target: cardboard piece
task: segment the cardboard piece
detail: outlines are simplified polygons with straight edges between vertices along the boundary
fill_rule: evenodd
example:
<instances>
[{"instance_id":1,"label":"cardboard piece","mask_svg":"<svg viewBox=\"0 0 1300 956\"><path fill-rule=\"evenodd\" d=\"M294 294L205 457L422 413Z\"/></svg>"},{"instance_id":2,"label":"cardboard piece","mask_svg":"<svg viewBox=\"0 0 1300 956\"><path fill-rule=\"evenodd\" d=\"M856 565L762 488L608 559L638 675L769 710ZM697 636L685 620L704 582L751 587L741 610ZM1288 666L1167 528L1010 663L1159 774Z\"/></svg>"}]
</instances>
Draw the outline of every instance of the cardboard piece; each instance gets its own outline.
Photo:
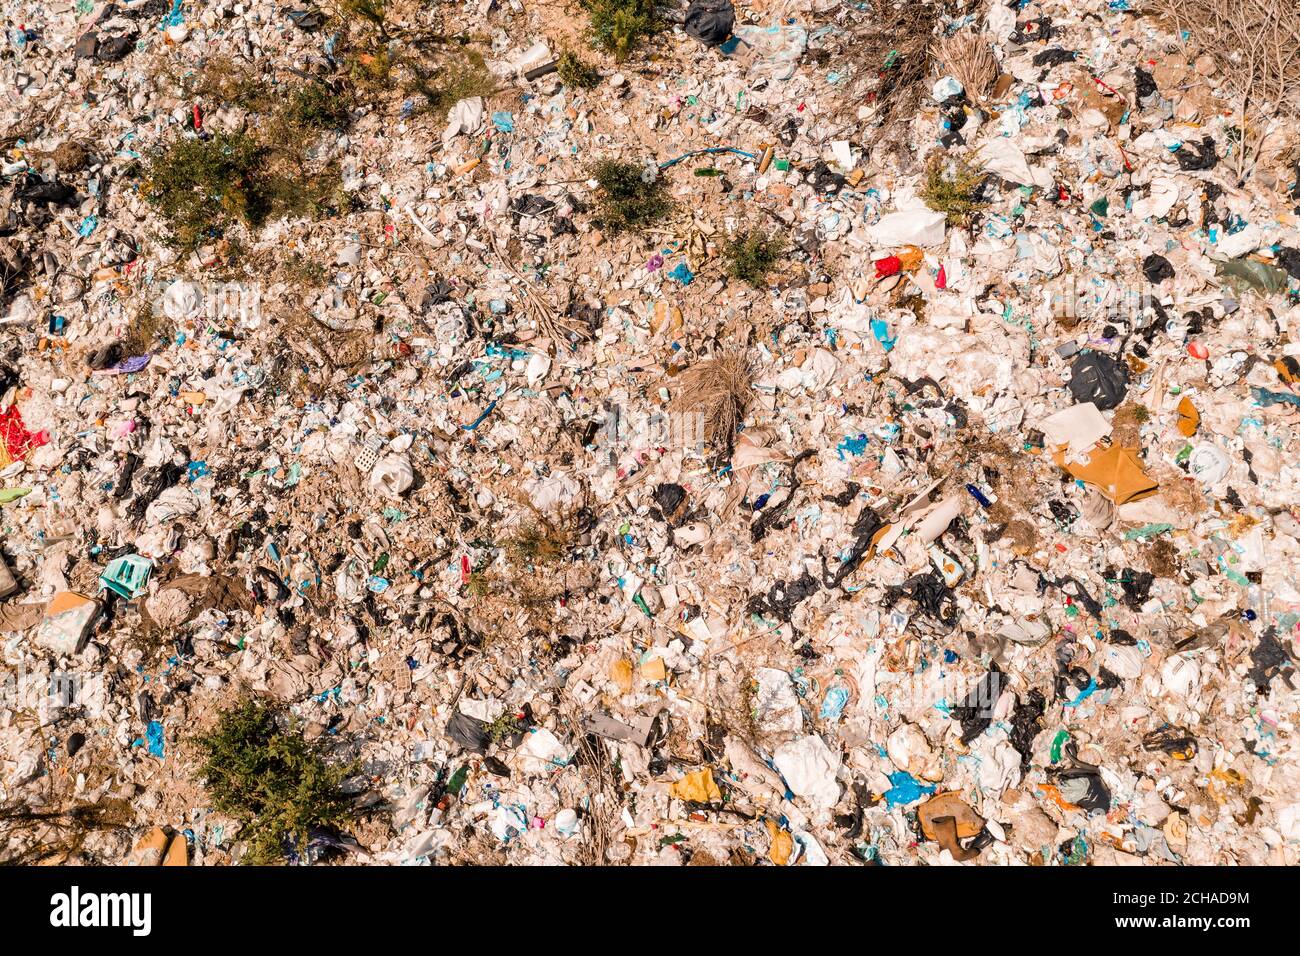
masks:
<instances>
[{"instance_id":1,"label":"cardboard piece","mask_svg":"<svg viewBox=\"0 0 1300 956\"><path fill-rule=\"evenodd\" d=\"M582 721L584 731L609 739L627 742L642 746L647 745L654 722L654 716L639 716L629 725L607 714L597 712Z\"/></svg>"},{"instance_id":2,"label":"cardboard piece","mask_svg":"<svg viewBox=\"0 0 1300 956\"><path fill-rule=\"evenodd\" d=\"M0 598L5 598L16 592L19 588L18 582L13 576L2 556L0 558Z\"/></svg>"},{"instance_id":3,"label":"cardboard piece","mask_svg":"<svg viewBox=\"0 0 1300 956\"><path fill-rule=\"evenodd\" d=\"M71 655L79 652L84 645L92 625L99 613L99 604L96 600L75 592L68 591L56 594L47 605L35 639L36 643L57 655Z\"/></svg>"},{"instance_id":4,"label":"cardboard piece","mask_svg":"<svg viewBox=\"0 0 1300 956\"><path fill-rule=\"evenodd\" d=\"M1102 494L1118 505L1149 496L1159 488L1158 483L1144 472L1137 458L1137 449L1117 445L1092 450L1086 462L1067 462L1065 452L1061 451L1054 455L1055 463L1075 478L1097 487Z\"/></svg>"}]
</instances>

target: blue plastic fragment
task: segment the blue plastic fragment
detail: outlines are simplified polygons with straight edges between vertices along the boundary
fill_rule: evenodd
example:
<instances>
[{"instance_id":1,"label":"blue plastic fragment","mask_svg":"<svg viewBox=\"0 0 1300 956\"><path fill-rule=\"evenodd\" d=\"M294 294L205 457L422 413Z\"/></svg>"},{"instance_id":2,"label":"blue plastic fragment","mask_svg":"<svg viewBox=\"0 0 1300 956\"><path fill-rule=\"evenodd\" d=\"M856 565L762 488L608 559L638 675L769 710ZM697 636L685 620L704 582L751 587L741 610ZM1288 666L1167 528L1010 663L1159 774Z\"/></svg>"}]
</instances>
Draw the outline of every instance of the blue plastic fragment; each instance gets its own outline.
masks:
<instances>
[{"instance_id":1,"label":"blue plastic fragment","mask_svg":"<svg viewBox=\"0 0 1300 956\"><path fill-rule=\"evenodd\" d=\"M841 441L837 447L837 452L838 456L841 461L845 460L845 452L855 456L861 456L866 450L868 443L868 438L865 434L861 434L855 437L851 436L847 436Z\"/></svg>"},{"instance_id":2,"label":"blue plastic fragment","mask_svg":"<svg viewBox=\"0 0 1300 956\"><path fill-rule=\"evenodd\" d=\"M462 429L471 431L476 430L479 426L495 408L497 404L497 400L493 400L474 422L468 425L461 425Z\"/></svg>"},{"instance_id":3,"label":"blue plastic fragment","mask_svg":"<svg viewBox=\"0 0 1300 956\"><path fill-rule=\"evenodd\" d=\"M165 744L162 722L153 719L148 725L146 733L147 748L149 753L160 758L165 757Z\"/></svg>"},{"instance_id":4,"label":"blue plastic fragment","mask_svg":"<svg viewBox=\"0 0 1300 956\"><path fill-rule=\"evenodd\" d=\"M886 791L883 795L890 807L910 804L936 791L936 787L922 785L910 774L904 771L900 771L887 776L892 785L890 790Z\"/></svg>"},{"instance_id":5,"label":"blue plastic fragment","mask_svg":"<svg viewBox=\"0 0 1300 956\"><path fill-rule=\"evenodd\" d=\"M821 705L820 713L821 719L836 721L841 717L850 697L849 691L845 688L836 686L829 689L826 694Z\"/></svg>"},{"instance_id":6,"label":"blue plastic fragment","mask_svg":"<svg viewBox=\"0 0 1300 956\"><path fill-rule=\"evenodd\" d=\"M874 317L870 322L871 331L875 337L880 343L886 352L891 351L896 342L896 337L890 337L888 325L886 321Z\"/></svg>"}]
</instances>

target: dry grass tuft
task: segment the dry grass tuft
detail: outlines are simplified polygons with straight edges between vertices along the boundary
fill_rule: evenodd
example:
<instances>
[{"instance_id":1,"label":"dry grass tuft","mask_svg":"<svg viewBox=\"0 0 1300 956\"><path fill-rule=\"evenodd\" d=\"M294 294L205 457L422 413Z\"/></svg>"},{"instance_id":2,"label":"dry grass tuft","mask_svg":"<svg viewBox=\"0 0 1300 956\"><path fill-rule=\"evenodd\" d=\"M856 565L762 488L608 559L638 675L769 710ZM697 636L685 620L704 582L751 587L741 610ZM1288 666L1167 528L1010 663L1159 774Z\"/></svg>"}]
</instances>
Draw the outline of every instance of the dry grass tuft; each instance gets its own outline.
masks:
<instances>
[{"instance_id":1,"label":"dry grass tuft","mask_svg":"<svg viewBox=\"0 0 1300 956\"><path fill-rule=\"evenodd\" d=\"M931 45L931 55L944 74L953 76L961 83L968 99L976 106L982 106L984 96L996 80L999 73L999 66L986 35L971 32L964 32L938 39Z\"/></svg>"},{"instance_id":2,"label":"dry grass tuft","mask_svg":"<svg viewBox=\"0 0 1300 956\"><path fill-rule=\"evenodd\" d=\"M131 324L122 342L125 353L132 356L143 355L158 349L164 337L170 335L169 323L164 316L155 311L151 303L145 302L138 311L135 319Z\"/></svg>"},{"instance_id":3,"label":"dry grass tuft","mask_svg":"<svg viewBox=\"0 0 1300 956\"><path fill-rule=\"evenodd\" d=\"M702 436L718 455L729 455L733 446L737 427L742 421L751 399L752 377L748 359L742 351L731 351L700 363L683 372L677 383L677 394L671 406L676 413L700 415Z\"/></svg>"},{"instance_id":4,"label":"dry grass tuft","mask_svg":"<svg viewBox=\"0 0 1300 956\"><path fill-rule=\"evenodd\" d=\"M565 557L572 544L572 536L569 528L560 522L552 521L541 515L536 520L524 524L519 531L505 542L507 551L510 557L521 564L531 566L557 563Z\"/></svg>"}]
</instances>

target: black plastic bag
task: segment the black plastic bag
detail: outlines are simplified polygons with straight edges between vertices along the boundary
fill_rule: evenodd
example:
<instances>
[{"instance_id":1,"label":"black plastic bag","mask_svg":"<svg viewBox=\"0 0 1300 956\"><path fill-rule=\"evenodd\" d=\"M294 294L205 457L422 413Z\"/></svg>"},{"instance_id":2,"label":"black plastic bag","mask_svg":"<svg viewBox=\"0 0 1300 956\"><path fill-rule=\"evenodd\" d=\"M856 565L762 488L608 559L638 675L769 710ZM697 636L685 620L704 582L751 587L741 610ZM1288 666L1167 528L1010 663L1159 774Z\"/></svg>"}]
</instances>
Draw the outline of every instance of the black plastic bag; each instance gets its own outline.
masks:
<instances>
[{"instance_id":1,"label":"black plastic bag","mask_svg":"<svg viewBox=\"0 0 1300 956\"><path fill-rule=\"evenodd\" d=\"M111 37L101 41L95 55L96 59L101 62L114 63L123 59L134 50L136 39L134 34Z\"/></svg>"},{"instance_id":2,"label":"black plastic bag","mask_svg":"<svg viewBox=\"0 0 1300 956\"><path fill-rule=\"evenodd\" d=\"M36 203L48 203L60 206L66 206L74 200L77 194L75 188L56 181L45 181L38 177L30 175L19 181L15 194L21 200Z\"/></svg>"},{"instance_id":3,"label":"black plastic bag","mask_svg":"<svg viewBox=\"0 0 1300 956\"><path fill-rule=\"evenodd\" d=\"M1028 693L1026 700L1022 702L1018 701L1011 717L1012 729L1010 735L1010 743L1021 755L1021 766L1023 771L1028 769L1031 759L1033 741L1043 728L1042 721L1045 710L1045 697L1040 691L1033 690Z\"/></svg>"},{"instance_id":4,"label":"black plastic bag","mask_svg":"<svg viewBox=\"0 0 1300 956\"><path fill-rule=\"evenodd\" d=\"M490 740L486 723L461 712L457 712L448 722L445 729L446 734L467 750L482 754L486 752Z\"/></svg>"},{"instance_id":5,"label":"black plastic bag","mask_svg":"<svg viewBox=\"0 0 1300 956\"><path fill-rule=\"evenodd\" d=\"M1138 571L1131 568L1125 567L1121 573L1120 581L1124 596L1125 604L1129 607L1135 609L1146 603L1150 596L1150 592L1155 580L1155 575L1148 571Z\"/></svg>"},{"instance_id":6,"label":"black plastic bag","mask_svg":"<svg viewBox=\"0 0 1300 956\"><path fill-rule=\"evenodd\" d=\"M1278 248L1276 254L1277 263L1293 278L1300 279L1300 249L1291 248L1283 246Z\"/></svg>"},{"instance_id":7,"label":"black plastic bag","mask_svg":"<svg viewBox=\"0 0 1300 956\"><path fill-rule=\"evenodd\" d=\"M715 46L724 43L731 35L735 19L735 12L731 0L692 0L685 15L684 28L687 34L706 45Z\"/></svg>"},{"instance_id":8,"label":"black plastic bag","mask_svg":"<svg viewBox=\"0 0 1300 956\"><path fill-rule=\"evenodd\" d=\"M87 355L87 364L91 369L100 370L109 368L118 364L126 357L121 342L115 341L107 345L90 351Z\"/></svg>"},{"instance_id":9,"label":"black plastic bag","mask_svg":"<svg viewBox=\"0 0 1300 956\"><path fill-rule=\"evenodd\" d=\"M830 194L838 192L843 186L846 178L830 168L829 164L822 160L818 160L805 176L805 180L812 185L817 192Z\"/></svg>"},{"instance_id":10,"label":"black plastic bag","mask_svg":"<svg viewBox=\"0 0 1300 956\"><path fill-rule=\"evenodd\" d=\"M1145 258L1142 266L1144 274L1149 282L1156 283L1174 277L1175 272L1170 262L1164 257L1153 253Z\"/></svg>"},{"instance_id":11,"label":"black plastic bag","mask_svg":"<svg viewBox=\"0 0 1300 956\"><path fill-rule=\"evenodd\" d=\"M1158 88L1156 83L1152 74L1143 69L1140 65L1135 68L1135 76L1137 97L1140 102L1158 93Z\"/></svg>"},{"instance_id":12,"label":"black plastic bag","mask_svg":"<svg viewBox=\"0 0 1300 956\"><path fill-rule=\"evenodd\" d=\"M1072 377L1068 386L1077 403L1094 403L1100 411L1117 407L1126 395L1128 374L1126 366L1101 353L1089 351L1082 353L1072 366Z\"/></svg>"},{"instance_id":13,"label":"black plastic bag","mask_svg":"<svg viewBox=\"0 0 1300 956\"><path fill-rule=\"evenodd\" d=\"M1111 793L1101 777L1098 767L1078 760L1076 748L1073 744L1066 744L1066 754L1071 765L1058 770L1049 770L1050 776L1061 792L1062 798L1089 812L1108 811L1111 805Z\"/></svg>"},{"instance_id":14,"label":"black plastic bag","mask_svg":"<svg viewBox=\"0 0 1300 956\"><path fill-rule=\"evenodd\" d=\"M664 483L657 486L654 493L654 499L666 520L671 520L686 499L686 491L681 485L673 483Z\"/></svg>"}]
</instances>

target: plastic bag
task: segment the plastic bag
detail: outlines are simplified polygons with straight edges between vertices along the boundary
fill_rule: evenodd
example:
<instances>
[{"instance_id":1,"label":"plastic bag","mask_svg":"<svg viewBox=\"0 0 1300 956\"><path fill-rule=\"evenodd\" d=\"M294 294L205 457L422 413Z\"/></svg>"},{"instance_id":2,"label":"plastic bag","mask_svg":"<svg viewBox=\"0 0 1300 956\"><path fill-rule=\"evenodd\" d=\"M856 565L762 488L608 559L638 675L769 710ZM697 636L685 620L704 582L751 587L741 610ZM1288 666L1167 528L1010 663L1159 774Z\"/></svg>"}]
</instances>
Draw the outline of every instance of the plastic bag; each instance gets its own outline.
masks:
<instances>
[{"instance_id":1,"label":"plastic bag","mask_svg":"<svg viewBox=\"0 0 1300 956\"><path fill-rule=\"evenodd\" d=\"M735 22L735 10L730 0L693 0L685 13L684 28L688 35L709 46L720 45L730 37Z\"/></svg>"}]
</instances>

